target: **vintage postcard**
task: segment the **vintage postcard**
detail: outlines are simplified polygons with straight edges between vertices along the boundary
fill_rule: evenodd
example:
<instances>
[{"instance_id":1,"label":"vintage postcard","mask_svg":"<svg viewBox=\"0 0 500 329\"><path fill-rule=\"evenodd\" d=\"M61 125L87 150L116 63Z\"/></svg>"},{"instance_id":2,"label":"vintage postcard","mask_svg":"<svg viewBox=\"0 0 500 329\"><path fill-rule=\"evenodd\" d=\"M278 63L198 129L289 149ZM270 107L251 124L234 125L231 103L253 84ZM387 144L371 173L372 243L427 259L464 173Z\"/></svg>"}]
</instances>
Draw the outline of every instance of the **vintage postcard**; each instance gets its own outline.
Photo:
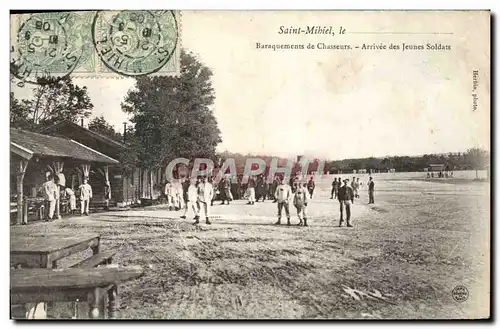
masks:
<instances>
[{"instance_id":1,"label":"vintage postcard","mask_svg":"<svg viewBox=\"0 0 500 329\"><path fill-rule=\"evenodd\" d=\"M364 319L488 319L491 315L490 106L490 11L205 11L147 10L10 12L10 310L12 319Z\"/></svg>"}]
</instances>

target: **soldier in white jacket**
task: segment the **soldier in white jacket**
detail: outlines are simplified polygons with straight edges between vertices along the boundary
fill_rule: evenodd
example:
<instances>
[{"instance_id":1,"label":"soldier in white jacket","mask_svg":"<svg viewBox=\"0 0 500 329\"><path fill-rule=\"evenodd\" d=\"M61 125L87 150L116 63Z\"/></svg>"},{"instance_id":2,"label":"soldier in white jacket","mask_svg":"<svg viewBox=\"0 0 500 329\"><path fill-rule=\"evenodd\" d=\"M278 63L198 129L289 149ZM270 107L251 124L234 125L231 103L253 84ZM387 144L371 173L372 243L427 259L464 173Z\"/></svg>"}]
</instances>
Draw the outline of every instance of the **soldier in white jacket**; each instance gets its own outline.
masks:
<instances>
[{"instance_id":1,"label":"soldier in white jacket","mask_svg":"<svg viewBox=\"0 0 500 329\"><path fill-rule=\"evenodd\" d=\"M90 185L88 183L88 179L84 177L83 184L79 187L81 206L81 214L89 215L89 206L90 200L93 196L92 195L92 189Z\"/></svg>"},{"instance_id":2,"label":"soldier in white jacket","mask_svg":"<svg viewBox=\"0 0 500 329\"><path fill-rule=\"evenodd\" d=\"M184 212L181 218L186 220L186 216L190 208L193 210L195 220L198 220L199 216L199 205L197 201L198 197L198 191L194 179L191 179L190 182L187 192L185 196L184 208Z\"/></svg>"},{"instance_id":3,"label":"soldier in white jacket","mask_svg":"<svg viewBox=\"0 0 500 329\"><path fill-rule=\"evenodd\" d=\"M203 176L197 186L198 201L197 203L201 213L201 208L203 208L206 220L206 224L210 225L212 223L209 221L210 207L212 198L214 193L212 184L207 181L206 177ZM197 215L194 224L199 224L199 219L200 215Z\"/></svg>"},{"instance_id":4,"label":"soldier in white jacket","mask_svg":"<svg viewBox=\"0 0 500 329\"><path fill-rule=\"evenodd\" d=\"M173 195L174 195L173 187L171 183L167 181L164 192L167 200L167 205L170 211L171 209L172 211L174 204L174 199Z\"/></svg>"},{"instance_id":5,"label":"soldier in white jacket","mask_svg":"<svg viewBox=\"0 0 500 329\"><path fill-rule=\"evenodd\" d=\"M181 182L177 182L173 184L174 193L175 209L178 210L182 209L184 207L183 196L182 184Z\"/></svg>"},{"instance_id":6,"label":"soldier in white jacket","mask_svg":"<svg viewBox=\"0 0 500 329\"><path fill-rule=\"evenodd\" d=\"M297 211L297 214L299 221L298 225L300 226L301 225L308 226L307 221L306 209L307 205L307 195L309 191L306 184L304 182L303 186L298 188L294 195L293 202L294 205Z\"/></svg>"},{"instance_id":7,"label":"soldier in white jacket","mask_svg":"<svg viewBox=\"0 0 500 329\"><path fill-rule=\"evenodd\" d=\"M275 194L275 199L277 200L278 212L278 221L274 224L278 225L282 224L281 223L282 210L284 207L287 218L287 225L289 226L291 225L290 220L290 216L289 203L292 196L292 191L290 185L286 184L284 179L280 177L280 182L276 189Z\"/></svg>"},{"instance_id":8,"label":"soldier in white jacket","mask_svg":"<svg viewBox=\"0 0 500 329\"><path fill-rule=\"evenodd\" d=\"M58 188L54 181L52 173L46 173L46 182L42 184L42 189L45 201L46 208L49 210L46 214L45 220L52 220L54 215L57 199Z\"/></svg>"}]
</instances>

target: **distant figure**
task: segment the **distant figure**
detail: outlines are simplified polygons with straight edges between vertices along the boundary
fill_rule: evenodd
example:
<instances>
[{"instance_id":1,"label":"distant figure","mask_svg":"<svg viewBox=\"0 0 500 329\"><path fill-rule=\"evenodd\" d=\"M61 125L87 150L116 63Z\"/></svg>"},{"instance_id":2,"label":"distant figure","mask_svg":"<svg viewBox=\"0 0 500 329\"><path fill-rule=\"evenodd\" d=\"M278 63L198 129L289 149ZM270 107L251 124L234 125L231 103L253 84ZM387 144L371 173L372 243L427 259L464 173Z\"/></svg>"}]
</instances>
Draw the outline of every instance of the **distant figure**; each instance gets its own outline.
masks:
<instances>
[{"instance_id":1,"label":"distant figure","mask_svg":"<svg viewBox=\"0 0 500 329\"><path fill-rule=\"evenodd\" d=\"M350 223L351 212L350 209L352 201L354 197L354 193L352 187L348 185L348 179L344 179L344 184L343 186L339 188L338 198L340 207L340 216L339 227L341 227L344 220L343 219L343 212L345 206L346 214L346 221L347 227L353 227Z\"/></svg>"},{"instance_id":2,"label":"distant figure","mask_svg":"<svg viewBox=\"0 0 500 329\"><path fill-rule=\"evenodd\" d=\"M176 210L180 210L184 208L184 204L183 191L182 182L180 181L178 181L173 184L175 196L175 208Z\"/></svg>"},{"instance_id":3,"label":"distant figure","mask_svg":"<svg viewBox=\"0 0 500 329\"><path fill-rule=\"evenodd\" d=\"M354 202L354 200L356 188L356 177L355 179L354 175L351 183L351 187L353 191L353 197L351 201L353 204Z\"/></svg>"},{"instance_id":4,"label":"distant figure","mask_svg":"<svg viewBox=\"0 0 500 329\"><path fill-rule=\"evenodd\" d=\"M262 202L266 201L265 200L266 194L266 188L264 179L262 175L259 175L256 182L255 192L256 196L256 202L260 202L259 201L262 197Z\"/></svg>"},{"instance_id":5,"label":"distant figure","mask_svg":"<svg viewBox=\"0 0 500 329\"><path fill-rule=\"evenodd\" d=\"M335 192L334 190L336 183L337 178L334 178L333 182L332 180L331 191L331 195L330 199L333 199L334 197Z\"/></svg>"},{"instance_id":6,"label":"distant figure","mask_svg":"<svg viewBox=\"0 0 500 329\"><path fill-rule=\"evenodd\" d=\"M276 190L279 184L279 180L277 176L275 176L273 181L271 185L270 183L270 196L273 200L273 203L276 203L277 201L275 195Z\"/></svg>"},{"instance_id":7,"label":"distant figure","mask_svg":"<svg viewBox=\"0 0 500 329\"><path fill-rule=\"evenodd\" d=\"M369 199L369 204L373 204L374 202L374 183L372 177L371 178L370 176L368 185Z\"/></svg>"},{"instance_id":8,"label":"distant figure","mask_svg":"<svg viewBox=\"0 0 500 329\"><path fill-rule=\"evenodd\" d=\"M83 183L79 188L80 193L81 207L81 215L89 215L89 206L90 200L93 196L92 195L92 189L90 185L88 183L88 179L84 177Z\"/></svg>"},{"instance_id":9,"label":"distant figure","mask_svg":"<svg viewBox=\"0 0 500 329\"><path fill-rule=\"evenodd\" d=\"M431 178L434 178L434 173L432 171L431 176Z\"/></svg>"},{"instance_id":10,"label":"distant figure","mask_svg":"<svg viewBox=\"0 0 500 329\"><path fill-rule=\"evenodd\" d=\"M69 197L69 201L70 213L74 213L76 209L76 199L75 192L69 187L68 186L65 190L66 195Z\"/></svg>"},{"instance_id":11,"label":"distant figure","mask_svg":"<svg viewBox=\"0 0 500 329\"><path fill-rule=\"evenodd\" d=\"M231 190L230 192L231 185L229 180L227 177L223 177L220 183L219 184L220 197L222 201L220 205L224 205L227 200L227 202L228 206L230 204L231 196Z\"/></svg>"},{"instance_id":12,"label":"distant figure","mask_svg":"<svg viewBox=\"0 0 500 329\"><path fill-rule=\"evenodd\" d=\"M214 193L212 184L208 182L205 176L203 176L197 187L197 196L198 194L197 201L198 207L201 213L202 207L206 220L206 224L210 225L211 223L209 220L210 210L210 206L212 198ZM195 219L195 224L199 224L199 214Z\"/></svg>"},{"instance_id":13,"label":"distant figure","mask_svg":"<svg viewBox=\"0 0 500 329\"><path fill-rule=\"evenodd\" d=\"M275 224L280 226L281 223L282 211L284 207L287 219L287 225L289 226L291 225L290 220L289 202L292 196L291 187L285 183L284 179L280 179L280 183L277 188L275 193L275 197L277 201L278 211L278 220Z\"/></svg>"},{"instance_id":14,"label":"distant figure","mask_svg":"<svg viewBox=\"0 0 500 329\"><path fill-rule=\"evenodd\" d=\"M186 220L186 216L190 208L193 210L194 218L195 221L199 219L199 204L197 203L198 193L196 185L194 179L187 179L184 185L182 186L187 187L184 197L184 212L181 218Z\"/></svg>"},{"instance_id":15,"label":"distant figure","mask_svg":"<svg viewBox=\"0 0 500 329\"><path fill-rule=\"evenodd\" d=\"M54 214L57 200L56 195L58 191L57 186L54 181L52 173L46 173L46 182L42 186L45 202L45 208L48 209L48 213L46 213L45 220L48 221L53 219Z\"/></svg>"},{"instance_id":16,"label":"distant figure","mask_svg":"<svg viewBox=\"0 0 500 329\"><path fill-rule=\"evenodd\" d=\"M165 189L164 192L167 200L167 204L168 208L170 211L173 210L174 204L174 190L172 184L171 185L170 181L167 181L165 185Z\"/></svg>"},{"instance_id":17,"label":"distant figure","mask_svg":"<svg viewBox=\"0 0 500 329\"><path fill-rule=\"evenodd\" d=\"M246 204L251 204L252 206L255 202L255 191L256 183L254 178L252 177L254 176L250 176L248 182L247 187L248 199L248 203Z\"/></svg>"},{"instance_id":18,"label":"distant figure","mask_svg":"<svg viewBox=\"0 0 500 329\"><path fill-rule=\"evenodd\" d=\"M104 197L105 205L104 207L106 211L107 209L108 211L110 202L111 196L111 190L110 183L107 179L105 182L104 193Z\"/></svg>"},{"instance_id":19,"label":"distant figure","mask_svg":"<svg viewBox=\"0 0 500 329\"><path fill-rule=\"evenodd\" d=\"M355 198L359 198L359 192L360 184L359 177L353 182L353 186L354 196Z\"/></svg>"},{"instance_id":20,"label":"distant figure","mask_svg":"<svg viewBox=\"0 0 500 329\"><path fill-rule=\"evenodd\" d=\"M429 178L431 177L429 172L427 172L427 179L431 179Z\"/></svg>"},{"instance_id":21,"label":"distant figure","mask_svg":"<svg viewBox=\"0 0 500 329\"><path fill-rule=\"evenodd\" d=\"M55 212L54 216L58 218L56 219L60 219L62 218L60 214L60 202L61 196L60 183L60 179L58 175L54 175L53 177L54 179L54 183L56 187L55 195L56 203L55 208Z\"/></svg>"},{"instance_id":22,"label":"distant figure","mask_svg":"<svg viewBox=\"0 0 500 329\"><path fill-rule=\"evenodd\" d=\"M306 209L307 205L307 195L308 191L304 183L304 187L298 189L294 195L293 202L294 205L297 211L297 215L299 220L298 226L302 225L303 224L304 226L308 226L307 221Z\"/></svg>"},{"instance_id":23,"label":"distant figure","mask_svg":"<svg viewBox=\"0 0 500 329\"><path fill-rule=\"evenodd\" d=\"M310 176L310 179L307 184L307 190L309 193L311 200L314 192L315 187L315 183L312 176L311 178Z\"/></svg>"}]
</instances>

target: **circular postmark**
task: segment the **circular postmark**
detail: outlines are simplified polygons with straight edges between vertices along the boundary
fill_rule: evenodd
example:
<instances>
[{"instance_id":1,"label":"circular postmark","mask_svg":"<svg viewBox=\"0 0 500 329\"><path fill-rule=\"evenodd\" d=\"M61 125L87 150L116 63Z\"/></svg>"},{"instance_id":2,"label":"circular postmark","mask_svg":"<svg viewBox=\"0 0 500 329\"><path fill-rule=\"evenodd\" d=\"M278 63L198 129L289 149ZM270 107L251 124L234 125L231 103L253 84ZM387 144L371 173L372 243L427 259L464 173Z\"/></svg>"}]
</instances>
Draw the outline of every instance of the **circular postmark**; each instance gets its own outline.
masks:
<instances>
[{"instance_id":1,"label":"circular postmark","mask_svg":"<svg viewBox=\"0 0 500 329\"><path fill-rule=\"evenodd\" d=\"M115 12L99 11L95 16L92 31L93 40L96 51L102 62L108 69L125 76L140 76L157 72L170 60L176 49L178 34L176 18L172 11L144 11L127 11Z\"/></svg>"},{"instance_id":2,"label":"circular postmark","mask_svg":"<svg viewBox=\"0 0 500 329\"><path fill-rule=\"evenodd\" d=\"M452 290L452 296L455 301L460 302L465 302L468 298L469 294L468 290L465 286L459 285Z\"/></svg>"},{"instance_id":3,"label":"circular postmark","mask_svg":"<svg viewBox=\"0 0 500 329\"><path fill-rule=\"evenodd\" d=\"M78 64L82 53L81 43L75 42L75 36L69 20L71 13L57 12L51 12L49 13L38 13L30 15L26 20L21 23L17 33L17 39L12 43L11 50L11 70L12 74L24 83L44 84L53 82L70 74Z\"/></svg>"}]
</instances>

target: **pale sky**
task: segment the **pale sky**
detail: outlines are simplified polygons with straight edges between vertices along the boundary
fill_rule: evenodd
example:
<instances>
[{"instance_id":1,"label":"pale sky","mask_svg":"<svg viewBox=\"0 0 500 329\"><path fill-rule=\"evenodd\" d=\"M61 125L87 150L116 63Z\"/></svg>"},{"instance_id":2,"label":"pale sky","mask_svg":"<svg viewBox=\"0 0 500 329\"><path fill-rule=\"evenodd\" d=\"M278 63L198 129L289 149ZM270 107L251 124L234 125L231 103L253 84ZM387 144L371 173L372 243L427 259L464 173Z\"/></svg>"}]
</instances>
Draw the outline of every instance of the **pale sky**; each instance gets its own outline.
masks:
<instances>
[{"instance_id":1,"label":"pale sky","mask_svg":"<svg viewBox=\"0 0 500 329\"><path fill-rule=\"evenodd\" d=\"M284 156L300 154L331 159L393 155L411 155L462 151L475 146L489 149L490 132L489 73L489 16L479 13L472 17L460 12L437 14L414 13L412 18L400 13L318 12L182 12L182 47L192 51L214 72L213 83L216 94L214 110L224 140L217 149L245 153L263 153ZM76 84L87 86L94 106L95 115L103 114L120 132L127 117L119 106L127 91L134 83L134 79L74 79ZM362 45L375 43L414 44L439 43L452 45L452 51L417 51L265 50L254 49L257 41L263 44L301 44L313 43ZM336 31L341 24L350 32L392 31L401 32L445 32L454 34L402 35L278 35L279 26L332 25ZM472 112L472 70L479 70L478 111Z\"/></svg>"}]
</instances>

